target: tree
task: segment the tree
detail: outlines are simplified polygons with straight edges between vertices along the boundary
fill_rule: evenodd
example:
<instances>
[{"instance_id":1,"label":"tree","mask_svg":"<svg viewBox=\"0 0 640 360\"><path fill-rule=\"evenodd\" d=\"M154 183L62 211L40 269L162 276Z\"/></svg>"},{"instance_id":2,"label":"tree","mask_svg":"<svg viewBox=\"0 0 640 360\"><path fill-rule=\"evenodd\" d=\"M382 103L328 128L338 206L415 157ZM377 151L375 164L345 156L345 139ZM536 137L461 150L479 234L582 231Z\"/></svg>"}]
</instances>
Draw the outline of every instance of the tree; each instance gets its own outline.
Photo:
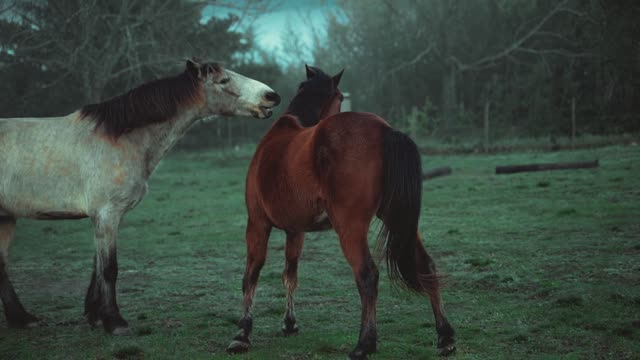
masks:
<instances>
[{"instance_id":1,"label":"tree","mask_svg":"<svg viewBox=\"0 0 640 360\"><path fill-rule=\"evenodd\" d=\"M253 45L244 40L244 34L229 30L239 19L233 15L224 19L212 17L206 22L202 22L202 9L212 2L180 0L116 0L110 1L88 0L50 0L18 3L11 9L12 16L0 18L0 28L3 34L0 38L0 59L4 64L0 72L0 78L21 78L25 81L11 81L18 86L18 91L12 91L15 96L11 100L14 105L8 113L37 115L54 112L68 112L84 103L96 102L115 95L147 80L174 72L184 59L194 56L231 63L234 54L248 51ZM40 103L41 112L31 106L36 100Z\"/></svg>"},{"instance_id":2,"label":"tree","mask_svg":"<svg viewBox=\"0 0 640 360\"><path fill-rule=\"evenodd\" d=\"M425 104L434 103L436 107L429 107L444 125L440 132L455 137L480 125L485 104L491 102L493 128L507 135L529 134L538 135L566 132L568 111L572 97L580 97L579 110L589 124L602 123L603 113L611 113L612 103L604 104L602 100L610 97L594 93L608 76L608 88L618 92L616 108L637 113L637 85L627 75L637 73L640 64L636 58L627 54L638 54L637 11L640 3L629 0L488 0L474 1L452 0L353 0L341 2L347 21L334 16L329 23L327 44L314 52L318 61L333 66L345 65L349 67L342 86L353 94L355 109L377 112L396 125L407 126L403 122L414 108L423 108Z\"/></svg>"}]
</instances>

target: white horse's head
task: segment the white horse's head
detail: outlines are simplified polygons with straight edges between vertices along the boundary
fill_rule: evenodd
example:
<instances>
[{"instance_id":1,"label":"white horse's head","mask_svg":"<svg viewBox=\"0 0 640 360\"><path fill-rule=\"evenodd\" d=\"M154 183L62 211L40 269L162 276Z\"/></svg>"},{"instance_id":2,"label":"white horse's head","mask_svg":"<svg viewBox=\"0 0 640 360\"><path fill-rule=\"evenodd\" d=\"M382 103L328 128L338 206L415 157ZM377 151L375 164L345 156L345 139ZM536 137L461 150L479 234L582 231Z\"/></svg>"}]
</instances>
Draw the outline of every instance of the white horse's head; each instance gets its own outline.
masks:
<instances>
[{"instance_id":1,"label":"white horse's head","mask_svg":"<svg viewBox=\"0 0 640 360\"><path fill-rule=\"evenodd\" d=\"M229 70L225 69L217 63L200 63L194 60L187 60L187 70L202 81L206 104L205 112L209 115L218 114L229 116L237 115L244 116L252 116L258 118L268 118L273 113L271 109L280 103L280 96L269 87L261 82L251 79Z\"/></svg>"}]
</instances>

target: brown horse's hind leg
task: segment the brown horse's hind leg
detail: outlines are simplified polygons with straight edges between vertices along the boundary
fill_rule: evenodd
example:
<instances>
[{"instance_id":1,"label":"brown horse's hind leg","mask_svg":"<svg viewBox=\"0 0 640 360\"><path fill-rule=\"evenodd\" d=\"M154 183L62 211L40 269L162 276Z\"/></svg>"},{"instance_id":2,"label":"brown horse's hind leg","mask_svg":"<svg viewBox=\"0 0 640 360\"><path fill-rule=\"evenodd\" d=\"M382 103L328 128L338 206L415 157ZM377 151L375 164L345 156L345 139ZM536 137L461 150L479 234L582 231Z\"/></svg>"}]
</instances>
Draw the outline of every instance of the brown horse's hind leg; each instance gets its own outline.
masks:
<instances>
[{"instance_id":1,"label":"brown horse's hind leg","mask_svg":"<svg viewBox=\"0 0 640 360\"><path fill-rule=\"evenodd\" d=\"M287 291L286 300L286 308L282 330L285 335L289 335L297 333L299 329L296 323L294 308L294 301L293 296L294 292L297 287L297 278L298 260L301 253L304 240L304 233L287 233L285 255L285 267L282 275L283 283Z\"/></svg>"},{"instance_id":2,"label":"brown horse's hind leg","mask_svg":"<svg viewBox=\"0 0 640 360\"><path fill-rule=\"evenodd\" d=\"M123 214L115 210L101 210L93 218L97 250L94 259L94 267L90 284L85 299L85 314L89 323L94 326L101 322L106 332L115 335L129 335L128 322L121 316L116 299L116 284L118 273L116 242L118 227Z\"/></svg>"},{"instance_id":3,"label":"brown horse's hind leg","mask_svg":"<svg viewBox=\"0 0 640 360\"><path fill-rule=\"evenodd\" d=\"M243 315L238 324L239 329L237 334L233 339L227 349L228 353L238 353L248 351L250 343L249 337L252 330L253 320L251 311L260 271L264 264L266 259L267 247L268 238L272 227L266 220L258 221L250 217L248 221L246 232L247 258L246 267L243 279L242 287L243 293Z\"/></svg>"},{"instance_id":4,"label":"brown horse's hind leg","mask_svg":"<svg viewBox=\"0 0 640 360\"><path fill-rule=\"evenodd\" d=\"M28 327L37 324L38 319L31 314L27 313L17 296L7 274L8 254L9 245L15 233L16 219L12 217L0 217L0 297L2 301L7 322L10 327Z\"/></svg>"},{"instance_id":5,"label":"brown horse's hind leg","mask_svg":"<svg viewBox=\"0 0 640 360\"><path fill-rule=\"evenodd\" d=\"M341 247L345 257L350 265L354 274L361 301L361 325L359 339L355 349L349 355L349 359L366 359L368 354L375 352L377 347L376 309L378 290L378 270L373 260L368 247L367 238L368 227L369 221L358 224L343 224L346 226L335 226L339 236ZM336 223L333 218L331 223Z\"/></svg>"},{"instance_id":6,"label":"brown horse's hind leg","mask_svg":"<svg viewBox=\"0 0 640 360\"><path fill-rule=\"evenodd\" d=\"M436 329L438 336L438 344L437 346L439 354L445 356L455 352L455 333L452 327L447 320L442 303L439 287L439 282L436 273L435 263L426 251L419 237L416 244L416 266L420 283L429 296L436 324Z\"/></svg>"}]
</instances>

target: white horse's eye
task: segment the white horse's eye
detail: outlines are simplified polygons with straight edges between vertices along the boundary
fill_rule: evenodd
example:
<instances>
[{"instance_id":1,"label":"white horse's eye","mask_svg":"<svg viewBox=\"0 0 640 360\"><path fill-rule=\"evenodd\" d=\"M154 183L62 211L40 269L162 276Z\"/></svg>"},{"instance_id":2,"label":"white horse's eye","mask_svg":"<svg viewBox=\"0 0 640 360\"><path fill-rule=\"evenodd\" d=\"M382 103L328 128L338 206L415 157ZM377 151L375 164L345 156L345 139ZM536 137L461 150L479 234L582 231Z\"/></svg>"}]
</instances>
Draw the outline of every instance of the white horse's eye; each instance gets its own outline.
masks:
<instances>
[{"instance_id":1,"label":"white horse's eye","mask_svg":"<svg viewBox=\"0 0 640 360\"><path fill-rule=\"evenodd\" d=\"M221 82L218 83L223 84L227 84L230 80L230 78L225 78L219 81Z\"/></svg>"}]
</instances>

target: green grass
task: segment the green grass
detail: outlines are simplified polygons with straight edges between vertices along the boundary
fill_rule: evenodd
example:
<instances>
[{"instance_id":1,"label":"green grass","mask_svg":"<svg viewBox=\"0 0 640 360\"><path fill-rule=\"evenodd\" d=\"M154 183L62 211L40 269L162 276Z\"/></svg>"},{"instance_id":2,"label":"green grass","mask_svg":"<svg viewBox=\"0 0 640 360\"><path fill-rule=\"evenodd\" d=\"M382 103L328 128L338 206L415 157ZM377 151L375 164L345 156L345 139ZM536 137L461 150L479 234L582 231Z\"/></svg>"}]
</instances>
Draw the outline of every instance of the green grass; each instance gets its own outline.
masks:
<instances>
[{"instance_id":1,"label":"green grass","mask_svg":"<svg viewBox=\"0 0 640 360\"><path fill-rule=\"evenodd\" d=\"M424 157L425 167L452 166L453 175L425 182L421 228L427 248L446 277L443 296L448 315L458 334L458 359L588 359L593 358L634 359L640 355L640 147L628 146L564 152ZM232 152L173 153L165 160L150 180L150 191L143 202L126 216L119 238L119 304L133 331L130 337L111 337L99 329L91 330L82 317L84 292L90 278L93 247L90 221L20 221L11 255L10 272L13 282L27 309L46 320L46 326L25 330L7 329L4 319L0 320L0 359L227 359L225 348L236 331L236 322L240 316L241 282L245 256L243 186L250 151L236 155ZM275 230L270 241L267 263L261 275L254 311L255 318L252 350L236 359L343 359L356 343L361 308L352 275L333 232L307 234L301 261L296 301L300 335L288 338L279 334L285 301L280 276L283 266L284 234ZM378 307L379 352L372 359L436 359L436 336L430 307L425 299L393 290L386 276L381 277ZM599 158L601 168L494 176L495 165L541 162L589 160Z\"/></svg>"}]
</instances>

